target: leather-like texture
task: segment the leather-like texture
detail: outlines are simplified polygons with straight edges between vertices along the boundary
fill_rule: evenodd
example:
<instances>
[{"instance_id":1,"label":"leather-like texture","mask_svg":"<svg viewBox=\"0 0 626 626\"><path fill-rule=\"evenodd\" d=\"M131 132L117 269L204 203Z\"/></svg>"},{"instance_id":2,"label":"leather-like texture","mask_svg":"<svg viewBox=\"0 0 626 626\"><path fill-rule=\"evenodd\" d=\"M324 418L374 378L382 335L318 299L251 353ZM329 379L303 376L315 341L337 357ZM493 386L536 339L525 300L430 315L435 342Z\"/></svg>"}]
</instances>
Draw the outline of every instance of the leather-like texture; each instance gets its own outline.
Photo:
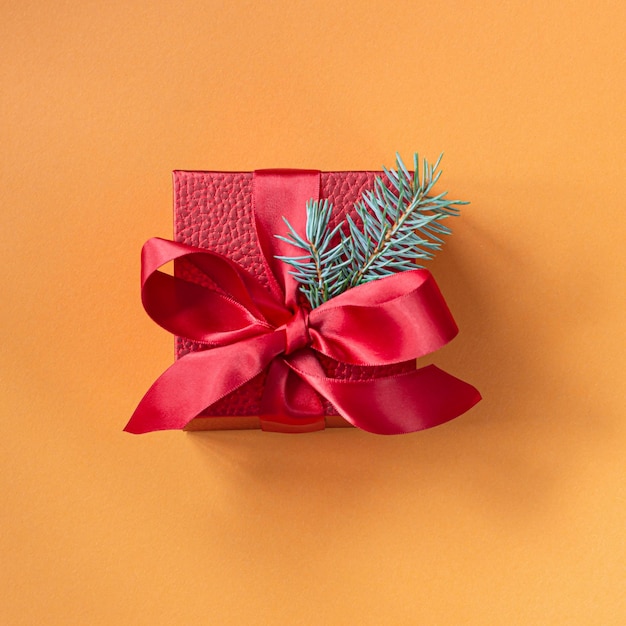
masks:
<instances>
[{"instance_id":1,"label":"leather-like texture","mask_svg":"<svg viewBox=\"0 0 626 626\"><path fill-rule=\"evenodd\" d=\"M252 205L252 173L175 171L174 176L174 239L179 242L211 250L227 256L255 275L263 285L268 285L253 222ZM347 211L352 211L354 203L365 189L372 189L377 172L321 172L320 197L329 199L334 204L333 223L340 221ZM261 374L205 411L202 415L227 416L258 416L265 375ZM402 373L415 369L415 360L387 367L366 367L343 364L320 355L320 360L328 376L358 380L366 380L376 376ZM204 345L176 336L175 345L176 359L192 351L207 349ZM193 267L183 262L175 265L175 273L180 277L202 283L206 281ZM325 415L335 415L336 411L329 402L324 402Z\"/></svg>"}]
</instances>

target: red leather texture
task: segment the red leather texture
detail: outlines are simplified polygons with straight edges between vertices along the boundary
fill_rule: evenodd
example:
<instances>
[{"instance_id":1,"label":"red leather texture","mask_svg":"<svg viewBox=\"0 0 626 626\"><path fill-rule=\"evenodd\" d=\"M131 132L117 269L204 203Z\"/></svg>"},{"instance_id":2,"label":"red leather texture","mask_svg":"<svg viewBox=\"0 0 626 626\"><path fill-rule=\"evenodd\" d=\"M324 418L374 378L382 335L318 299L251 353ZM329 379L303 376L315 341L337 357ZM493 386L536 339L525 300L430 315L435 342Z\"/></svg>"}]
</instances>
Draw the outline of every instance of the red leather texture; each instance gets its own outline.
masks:
<instances>
[{"instance_id":1,"label":"red leather texture","mask_svg":"<svg viewBox=\"0 0 626 626\"><path fill-rule=\"evenodd\" d=\"M174 237L176 241L214 251L227 256L257 276L260 282L267 284L253 222L252 207L252 173L174 171ZM352 211L354 203L365 189L372 188L377 172L322 172L320 197L329 199L334 205L334 223L341 220L347 211ZM241 388L227 396L207 410L203 415L220 416L258 416L265 375L261 374ZM324 368L329 376L366 381L375 375L400 373L415 369L415 360L386 367L367 367L348 365L321 357ZM192 351L207 349L202 345L177 336L175 341L176 359ZM174 270L178 276L201 283L205 281L190 264L178 263ZM337 412L326 401L324 414L333 416Z\"/></svg>"}]
</instances>

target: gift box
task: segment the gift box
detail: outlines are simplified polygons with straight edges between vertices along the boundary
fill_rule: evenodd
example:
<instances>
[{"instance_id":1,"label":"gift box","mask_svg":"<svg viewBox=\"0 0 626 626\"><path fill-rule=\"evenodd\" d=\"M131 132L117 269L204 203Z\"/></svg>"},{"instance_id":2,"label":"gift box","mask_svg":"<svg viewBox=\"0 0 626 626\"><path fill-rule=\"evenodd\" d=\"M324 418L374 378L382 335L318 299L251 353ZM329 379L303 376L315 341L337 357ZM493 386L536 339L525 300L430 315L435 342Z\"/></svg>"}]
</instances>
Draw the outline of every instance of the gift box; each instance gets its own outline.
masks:
<instances>
[{"instance_id":1,"label":"gift box","mask_svg":"<svg viewBox=\"0 0 626 626\"><path fill-rule=\"evenodd\" d=\"M355 204L366 190L373 189L380 171L324 172L305 170L262 170L250 172L174 171L174 241L149 240L142 255L142 300L152 318L175 335L175 363L148 391L125 430L136 433L169 428L192 430L253 429L286 432L308 432L329 427L358 426L370 431L393 434L426 428L456 417L480 399L476 389L431 365L416 371L416 358L433 351L451 340L458 330L433 279L426 270L403 272L405 277L386 279L359 287L312 312L286 265L278 257L295 251L277 235L287 234L285 218L303 232L306 226L305 204L312 199L332 202L331 229L350 213L356 224ZM380 336L381 325L389 322L398 329L403 339L392 342ZM157 268L174 260L174 277L161 273Z\"/></svg>"},{"instance_id":2,"label":"gift box","mask_svg":"<svg viewBox=\"0 0 626 626\"><path fill-rule=\"evenodd\" d=\"M254 222L253 209L253 172L174 171L173 175L174 195L174 237L176 241L216 252L226 256L251 272L266 287L268 280ZM186 426L186 430L231 429L260 428L260 406L267 373L263 372L206 410ZM320 198L328 199L334 206L332 226L344 219L347 212L354 214L354 204L365 190L372 188L376 177L381 172L320 172ZM378 376L398 374L416 369L415 360L385 366L371 367L347 364L321 355L323 370L330 376L348 380L367 380ZM329 401L324 401L325 426L330 427L347 427L352 425L340 416ZM193 265L183 260L175 264L175 275L188 280L200 281L204 278ZM177 359L192 351L205 349L203 345L181 337L175 337L175 355Z\"/></svg>"}]
</instances>

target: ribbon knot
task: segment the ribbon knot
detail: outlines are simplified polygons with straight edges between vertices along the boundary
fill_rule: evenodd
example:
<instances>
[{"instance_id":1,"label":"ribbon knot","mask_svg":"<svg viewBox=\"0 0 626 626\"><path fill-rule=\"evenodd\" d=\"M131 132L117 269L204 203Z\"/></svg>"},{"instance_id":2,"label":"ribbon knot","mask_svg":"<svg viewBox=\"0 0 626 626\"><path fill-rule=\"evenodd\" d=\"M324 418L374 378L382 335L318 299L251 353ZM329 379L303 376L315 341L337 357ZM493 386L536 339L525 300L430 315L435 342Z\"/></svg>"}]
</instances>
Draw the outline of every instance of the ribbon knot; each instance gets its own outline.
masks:
<instances>
[{"instance_id":1,"label":"ribbon knot","mask_svg":"<svg viewBox=\"0 0 626 626\"><path fill-rule=\"evenodd\" d=\"M294 316L283 326L286 332L285 355L289 355L298 350L311 345L311 339L308 326L308 314L302 308L298 308Z\"/></svg>"}]
</instances>

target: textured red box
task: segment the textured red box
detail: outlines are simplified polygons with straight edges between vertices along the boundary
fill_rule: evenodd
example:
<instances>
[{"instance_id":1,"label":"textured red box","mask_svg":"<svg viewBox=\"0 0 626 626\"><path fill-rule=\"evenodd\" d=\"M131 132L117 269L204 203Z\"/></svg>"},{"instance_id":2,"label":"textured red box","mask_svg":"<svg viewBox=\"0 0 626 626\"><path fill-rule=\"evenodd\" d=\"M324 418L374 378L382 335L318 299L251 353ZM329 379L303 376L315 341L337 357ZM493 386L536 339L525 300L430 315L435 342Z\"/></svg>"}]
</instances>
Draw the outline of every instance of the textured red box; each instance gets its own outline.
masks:
<instances>
[{"instance_id":1,"label":"textured red box","mask_svg":"<svg viewBox=\"0 0 626 626\"><path fill-rule=\"evenodd\" d=\"M252 203L252 172L225 172L175 171L173 175L174 189L174 237L176 241L223 254L255 275L262 284L268 285L253 220ZM186 430L240 429L258 428L260 424L258 417L261 397L265 381L264 372L212 406L188 424ZM372 189L378 172L321 172L320 198L330 200L334 206L332 226L343 219L366 189ZM384 367L369 367L344 364L320 355L320 361L328 376L354 380L367 380L376 376L402 373L416 369L415 360ZM201 283L207 280L184 260L175 262L175 275ZM207 349L204 345L176 336L175 344L176 358L180 358L188 352ZM335 410L330 403L324 402L326 425L330 427L350 426Z\"/></svg>"}]
</instances>

